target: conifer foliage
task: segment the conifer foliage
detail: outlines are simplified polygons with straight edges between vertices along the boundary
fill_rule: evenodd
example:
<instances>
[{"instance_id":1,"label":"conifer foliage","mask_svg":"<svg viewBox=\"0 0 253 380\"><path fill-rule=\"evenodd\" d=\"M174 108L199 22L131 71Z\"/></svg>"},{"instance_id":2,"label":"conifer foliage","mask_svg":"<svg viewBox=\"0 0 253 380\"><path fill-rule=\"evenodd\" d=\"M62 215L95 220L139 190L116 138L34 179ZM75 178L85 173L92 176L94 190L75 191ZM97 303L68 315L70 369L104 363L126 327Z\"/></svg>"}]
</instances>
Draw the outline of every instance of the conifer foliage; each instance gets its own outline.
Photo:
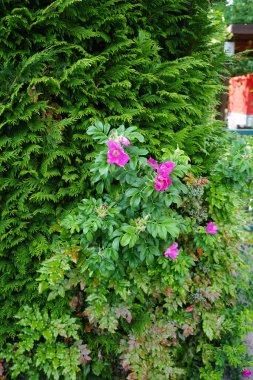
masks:
<instances>
[{"instance_id":1,"label":"conifer foliage","mask_svg":"<svg viewBox=\"0 0 253 380\"><path fill-rule=\"evenodd\" d=\"M98 0L13 0L0 0L0 194L1 210L0 231L1 237L0 286L1 292L0 331L1 341L9 335L15 335L15 326L11 322L21 304L32 302L44 303L44 298L37 297L35 275L39 262L47 256L50 239L49 231L61 214L87 191L89 187L87 162L91 155L93 142L85 130L97 119L109 122L112 126L137 124L146 138L148 150L154 153L157 147L170 150L178 145L182 147L202 172L206 171L217 153L217 128L210 121L210 114L214 106L214 96L219 87L219 75L217 69L219 62L219 44L211 40L217 33L217 27L212 17L207 0ZM212 153L208 157L206 150L207 145Z\"/></svg>"}]
</instances>

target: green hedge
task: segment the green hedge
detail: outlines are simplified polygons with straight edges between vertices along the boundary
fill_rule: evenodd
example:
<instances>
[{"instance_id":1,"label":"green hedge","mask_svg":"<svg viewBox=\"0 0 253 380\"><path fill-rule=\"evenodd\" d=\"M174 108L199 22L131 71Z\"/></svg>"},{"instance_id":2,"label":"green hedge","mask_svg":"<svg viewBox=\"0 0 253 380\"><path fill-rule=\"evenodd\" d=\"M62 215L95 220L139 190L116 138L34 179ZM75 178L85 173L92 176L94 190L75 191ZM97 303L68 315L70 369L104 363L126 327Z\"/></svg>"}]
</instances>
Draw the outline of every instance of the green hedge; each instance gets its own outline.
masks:
<instances>
[{"instance_id":1,"label":"green hedge","mask_svg":"<svg viewBox=\"0 0 253 380\"><path fill-rule=\"evenodd\" d=\"M56 304L63 299L69 303L58 316L56 307L51 310L28 304L18 314L18 334L13 344L8 344L1 356L4 360L4 374L9 378L27 379L106 380L222 380L225 366L233 367L233 380L241 380L243 372L252 365L243 341L244 336L252 327L252 276L250 272L250 252L241 248L250 241L246 231L248 215L242 211L252 189L253 168L249 159L253 153L252 141L238 138L215 165L208 178L194 177L187 156L179 148L162 159L163 164L149 160L143 137L134 127L111 129L109 125L97 122L86 132L95 139L94 158L90 164L91 178L94 190L64 217L55 229L50 258L41 263L38 276L39 291Z\"/></svg>"},{"instance_id":2,"label":"green hedge","mask_svg":"<svg viewBox=\"0 0 253 380\"><path fill-rule=\"evenodd\" d=\"M107 121L113 126L124 124L138 125L144 135L150 152L169 151L177 146L183 147L195 165L195 170L204 173L209 170L218 153L220 128L212 121L211 117L215 104L215 95L219 89L219 70L222 57L219 40L221 27L207 0L143 0L139 1L113 0L70 0L42 1L1 1L0 18L0 161L0 197L1 211L0 232L1 236L0 287L1 306L0 317L0 335L2 341L10 335L15 336L15 326L11 322L21 304L33 302L44 303L45 299L37 295L36 271L41 260L46 258L50 241L49 230L63 211L82 197L89 187L87 163L90 159L93 143L85 130L96 119Z\"/></svg>"}]
</instances>

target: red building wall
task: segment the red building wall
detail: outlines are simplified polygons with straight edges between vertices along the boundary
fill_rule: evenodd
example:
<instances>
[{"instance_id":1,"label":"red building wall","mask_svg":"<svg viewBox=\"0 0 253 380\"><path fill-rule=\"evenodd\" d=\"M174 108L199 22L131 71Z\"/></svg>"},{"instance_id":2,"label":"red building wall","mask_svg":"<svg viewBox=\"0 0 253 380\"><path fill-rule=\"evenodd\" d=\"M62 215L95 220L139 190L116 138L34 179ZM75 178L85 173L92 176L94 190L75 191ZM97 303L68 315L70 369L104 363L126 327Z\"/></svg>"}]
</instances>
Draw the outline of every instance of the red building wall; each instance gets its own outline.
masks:
<instances>
[{"instance_id":1,"label":"red building wall","mask_svg":"<svg viewBox=\"0 0 253 380\"><path fill-rule=\"evenodd\" d=\"M229 112L246 114L249 115L253 115L253 74L249 74L247 75L230 78L229 83L229 99L228 110Z\"/></svg>"}]
</instances>

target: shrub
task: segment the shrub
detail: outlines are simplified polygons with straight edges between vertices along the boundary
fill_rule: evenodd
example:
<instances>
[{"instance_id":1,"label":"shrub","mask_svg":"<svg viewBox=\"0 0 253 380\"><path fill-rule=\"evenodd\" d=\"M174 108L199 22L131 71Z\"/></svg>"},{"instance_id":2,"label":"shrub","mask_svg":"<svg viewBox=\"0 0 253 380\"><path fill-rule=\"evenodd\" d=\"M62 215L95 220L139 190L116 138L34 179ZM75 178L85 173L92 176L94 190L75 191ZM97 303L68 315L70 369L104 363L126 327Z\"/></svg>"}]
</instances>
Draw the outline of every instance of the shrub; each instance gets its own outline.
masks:
<instances>
[{"instance_id":1,"label":"shrub","mask_svg":"<svg viewBox=\"0 0 253 380\"><path fill-rule=\"evenodd\" d=\"M0 184L1 218L0 226L1 240L0 284L1 308L0 343L10 336L15 337L15 324L11 323L21 304L33 302L43 307L46 301L43 296L38 298L34 278L40 262L49 254L50 239L49 230L63 212L88 193L90 187L88 166L94 142L86 133L87 127L96 119L109 121L114 127L121 123L137 125L145 136L148 149L152 152L161 148L172 151L178 146L183 147L195 165L195 171L206 172L219 154L220 130L212 119L216 93L219 88L220 43L213 40L220 32L217 20L211 12L208 0L159 0L151 1L100 0L43 0L1 1L0 40L0 147L1 151ZM58 305L48 303L47 307L57 309L59 314L64 307L64 301Z\"/></svg>"},{"instance_id":2,"label":"shrub","mask_svg":"<svg viewBox=\"0 0 253 380\"><path fill-rule=\"evenodd\" d=\"M146 158L148 151L142 148L143 137L134 127L113 129L107 124L97 123L88 129L88 134L98 142L90 169L93 187L90 196L86 198L56 226L52 248L54 255L43 263L39 271L39 291L48 294L48 300L67 299L78 324L82 326L75 340L84 342L90 352L91 362L86 362L82 373L83 379L152 379L222 379L224 368L227 363L241 372L250 363L242 340L244 333L248 331L252 316L249 285L251 280L246 252L242 252L239 245L248 240L242 228L246 225L245 214L239 211L249 196L242 197L245 185L241 178L252 178L252 168L249 161L252 156L252 143L239 139L216 164L209 178L197 178L192 174L189 159L180 149L163 158L163 165ZM10 365L11 376L17 373L17 360L28 354L11 347L4 356ZM40 374L44 372L36 362L38 348L34 347L35 355L32 364ZM34 334L37 325L28 327L28 334ZM14 345L22 347L23 335ZM109 140L114 141L110 146L109 153L105 143ZM77 362L73 361L72 373L76 371ZM39 347L47 346L48 342L42 342ZM209 221L214 220L218 229ZM19 373L25 372L19 366ZM119 141L127 145L121 147Z\"/></svg>"},{"instance_id":3,"label":"shrub","mask_svg":"<svg viewBox=\"0 0 253 380\"><path fill-rule=\"evenodd\" d=\"M229 24L252 24L253 22L253 18L251 10L253 5L253 1L251 0L234 0L233 3L228 6L227 5L225 9L225 14L226 22Z\"/></svg>"},{"instance_id":4,"label":"shrub","mask_svg":"<svg viewBox=\"0 0 253 380\"><path fill-rule=\"evenodd\" d=\"M76 379L76 372L79 370L78 365L90 360L89 351L86 346L77 341L78 337L77 331L79 327L75 322L75 319L66 314L60 318L55 315L50 316L46 310L40 311L37 306L33 307L26 306L17 316L18 320L18 324L22 329L19 334L19 342L14 347L8 343L6 353L6 360L13 360L11 378L17 378L20 373L23 373L27 379L40 379L39 372L46 375L48 379L59 379L61 375L68 379ZM75 344L71 345L71 341L75 339Z\"/></svg>"}]
</instances>

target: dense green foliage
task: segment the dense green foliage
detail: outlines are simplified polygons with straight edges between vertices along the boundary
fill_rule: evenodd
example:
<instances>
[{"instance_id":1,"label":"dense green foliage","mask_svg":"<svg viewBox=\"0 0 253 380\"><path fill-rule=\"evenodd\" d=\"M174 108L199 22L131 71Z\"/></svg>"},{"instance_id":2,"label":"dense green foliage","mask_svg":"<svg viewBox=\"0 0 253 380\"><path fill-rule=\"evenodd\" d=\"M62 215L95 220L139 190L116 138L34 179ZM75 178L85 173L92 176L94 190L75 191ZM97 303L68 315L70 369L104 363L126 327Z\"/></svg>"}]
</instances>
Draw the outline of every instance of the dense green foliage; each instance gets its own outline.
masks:
<instances>
[{"instance_id":1,"label":"dense green foliage","mask_svg":"<svg viewBox=\"0 0 253 380\"><path fill-rule=\"evenodd\" d=\"M2 0L0 6L0 193L1 210L0 231L1 236L0 287L1 306L0 315L0 342L10 335L15 336L16 326L10 323L19 306L29 302L45 303L44 296L38 297L34 277L40 261L47 256L50 244L49 229L75 200L80 200L90 186L87 166L94 143L86 133L86 129L94 119L107 120L114 126L121 123L137 125L145 136L148 149L153 152L159 147L170 151L178 146L184 149L195 165L195 172L207 172L219 153L219 129L212 120L212 111L215 104L215 94L219 88L220 44L216 37L221 34L219 22L210 9L209 0L143 0L139 1L113 0L42 0ZM47 307L54 306L60 314L65 301L56 305L48 303Z\"/></svg>"},{"instance_id":2,"label":"dense green foliage","mask_svg":"<svg viewBox=\"0 0 253 380\"><path fill-rule=\"evenodd\" d=\"M225 15L226 23L229 24L253 24L253 0L233 0L233 4L230 5L225 7Z\"/></svg>"},{"instance_id":3,"label":"dense green foliage","mask_svg":"<svg viewBox=\"0 0 253 380\"><path fill-rule=\"evenodd\" d=\"M230 77L245 75L253 73L253 57L251 56L247 56L248 52L246 51L247 52L239 53L231 57L230 56L227 65L228 70L227 71L227 75Z\"/></svg>"},{"instance_id":4,"label":"dense green foliage","mask_svg":"<svg viewBox=\"0 0 253 380\"><path fill-rule=\"evenodd\" d=\"M154 187L156 172L147 164L142 136L134 128L110 130L108 125L98 123L87 131L98 143L90 168L94 192L56 226L52 249L52 257L44 262L39 271L39 291L47 294L49 300L67 299L71 307L48 326L48 314L43 318L37 310L25 310L19 316L21 328L18 341L8 347L4 355L10 366L8 373L12 379L23 373L29 379L38 379L43 373L56 380L61 375L71 379L111 379L148 380L153 379L222 380L224 368L227 364L236 369L241 380L241 370L250 364L242 340L244 333L248 331L252 316L252 293L247 252L239 249L240 244L247 242L243 229L248 224L244 212L240 211L248 197L253 171L251 164L253 152L252 141L238 139L214 167L208 178L197 178L192 175L188 157L179 149L164 158L175 163L175 168L170 175L173 184L165 191L156 191ZM104 142L121 135L127 137L133 144L125 149L130 156L130 162L122 168L106 162L107 147ZM51 351L58 353L58 348L72 352L72 364L56 359L52 361ZM178 242L179 254L174 261L163 253L174 241ZM211 235L206 232L205 226L212 218L219 227L218 234ZM81 325L78 334L75 325L69 326L71 309L76 318L75 323ZM78 347L83 363L82 372L78 371L79 358ZM54 372L54 378L48 371L48 365ZM59 339L59 335L66 337L64 343Z\"/></svg>"},{"instance_id":5,"label":"dense green foliage","mask_svg":"<svg viewBox=\"0 0 253 380\"><path fill-rule=\"evenodd\" d=\"M253 0L234 0L232 5L226 6L224 4L220 5L220 11L224 13L225 21L227 25L234 24L253 24ZM253 62L252 51L249 56L249 50L238 54L230 58L227 65L230 77L243 75L253 73Z\"/></svg>"},{"instance_id":6,"label":"dense green foliage","mask_svg":"<svg viewBox=\"0 0 253 380\"><path fill-rule=\"evenodd\" d=\"M40 311L37 306L31 307L27 306L17 316L19 325L21 329L19 336L19 343L14 348L8 344L9 353L5 356L7 360L12 360L13 355L15 355L15 363L12 367L12 373L11 378L16 378L20 373L24 373L26 379L39 379L39 372L44 373L49 378L57 379L61 373L65 378L69 378L79 370L80 359L85 360L90 360L86 346L78 342L78 336L77 331L80 327L75 323L75 319L66 314L60 318L55 315L49 315L47 310ZM75 345L70 345L66 344L66 339L75 339ZM36 369L33 367L33 363L36 363ZM36 350L33 348L36 343ZM29 355L32 351L33 355Z\"/></svg>"}]
</instances>

